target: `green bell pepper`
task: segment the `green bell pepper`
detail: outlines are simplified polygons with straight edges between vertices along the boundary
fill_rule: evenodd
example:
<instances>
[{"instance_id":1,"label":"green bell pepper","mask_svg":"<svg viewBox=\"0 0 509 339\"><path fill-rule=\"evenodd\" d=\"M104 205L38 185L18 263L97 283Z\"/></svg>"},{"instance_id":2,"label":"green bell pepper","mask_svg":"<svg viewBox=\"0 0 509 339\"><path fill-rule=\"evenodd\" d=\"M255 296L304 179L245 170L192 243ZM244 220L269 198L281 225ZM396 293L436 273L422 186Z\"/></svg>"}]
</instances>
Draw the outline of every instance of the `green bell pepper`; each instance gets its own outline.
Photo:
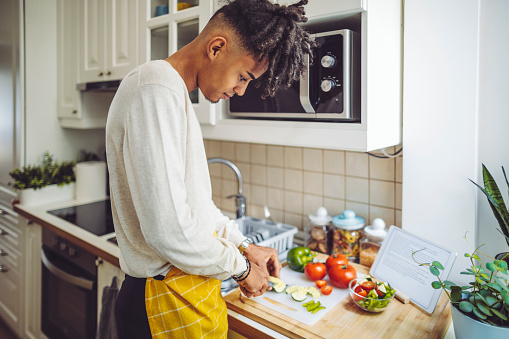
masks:
<instances>
[{"instance_id":1,"label":"green bell pepper","mask_svg":"<svg viewBox=\"0 0 509 339\"><path fill-rule=\"evenodd\" d=\"M308 263L313 261L313 259L317 254L312 252L308 247L297 247L290 249L287 255L287 261L288 265L292 270L300 272L304 272L304 269L307 264Z\"/></svg>"}]
</instances>

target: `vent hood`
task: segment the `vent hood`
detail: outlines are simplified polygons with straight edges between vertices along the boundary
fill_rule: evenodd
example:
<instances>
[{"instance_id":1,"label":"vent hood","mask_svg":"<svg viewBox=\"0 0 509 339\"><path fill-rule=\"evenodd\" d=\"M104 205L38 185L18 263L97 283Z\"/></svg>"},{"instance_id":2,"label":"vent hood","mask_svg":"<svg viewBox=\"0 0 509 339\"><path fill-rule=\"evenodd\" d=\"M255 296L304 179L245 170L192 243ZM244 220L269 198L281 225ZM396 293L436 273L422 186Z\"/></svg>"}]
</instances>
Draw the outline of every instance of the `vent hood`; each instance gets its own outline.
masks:
<instances>
[{"instance_id":1,"label":"vent hood","mask_svg":"<svg viewBox=\"0 0 509 339\"><path fill-rule=\"evenodd\" d=\"M77 90L81 91L82 92L109 92L113 91L113 92L117 90L120 84L121 80L113 80L109 81L91 82L84 83L80 83L76 85Z\"/></svg>"}]
</instances>

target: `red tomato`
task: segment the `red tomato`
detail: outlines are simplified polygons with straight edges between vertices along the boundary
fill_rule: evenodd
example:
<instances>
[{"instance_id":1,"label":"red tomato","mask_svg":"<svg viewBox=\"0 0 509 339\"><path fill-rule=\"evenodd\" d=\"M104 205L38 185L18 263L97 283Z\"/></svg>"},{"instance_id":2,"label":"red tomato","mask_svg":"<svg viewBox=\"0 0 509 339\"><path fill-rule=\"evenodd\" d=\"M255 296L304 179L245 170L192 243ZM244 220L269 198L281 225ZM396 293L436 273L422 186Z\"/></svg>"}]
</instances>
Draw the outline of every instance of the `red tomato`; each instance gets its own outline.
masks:
<instances>
[{"instance_id":1,"label":"red tomato","mask_svg":"<svg viewBox=\"0 0 509 339\"><path fill-rule=\"evenodd\" d=\"M348 261L347 257L342 254L336 253L337 254L332 254L327 258L326 262L327 272L332 266L340 264L341 265L348 265Z\"/></svg>"},{"instance_id":2,"label":"red tomato","mask_svg":"<svg viewBox=\"0 0 509 339\"><path fill-rule=\"evenodd\" d=\"M360 285L357 285L354 290L355 293L358 293L364 290L363 289Z\"/></svg>"},{"instance_id":3,"label":"red tomato","mask_svg":"<svg viewBox=\"0 0 509 339\"><path fill-rule=\"evenodd\" d=\"M370 290L374 289L376 285L375 284L373 281L365 281L360 284L364 290L370 291Z\"/></svg>"},{"instance_id":4,"label":"red tomato","mask_svg":"<svg viewBox=\"0 0 509 339\"><path fill-rule=\"evenodd\" d=\"M310 280L314 281L323 279L326 275L327 274L326 265L322 263L318 262L309 262L305 267L304 272L305 274Z\"/></svg>"},{"instance_id":5,"label":"red tomato","mask_svg":"<svg viewBox=\"0 0 509 339\"><path fill-rule=\"evenodd\" d=\"M367 298L367 292L364 290L363 290L359 292L355 292L359 295L353 295L353 299L356 301L359 301L365 298L366 296Z\"/></svg>"},{"instance_id":6,"label":"red tomato","mask_svg":"<svg viewBox=\"0 0 509 339\"><path fill-rule=\"evenodd\" d=\"M326 286L327 282L324 280L318 280L316 281L315 282L316 286L319 288L324 287L322 286Z\"/></svg>"},{"instance_id":7,"label":"red tomato","mask_svg":"<svg viewBox=\"0 0 509 339\"><path fill-rule=\"evenodd\" d=\"M352 266L348 265L335 265L330 268L329 273L329 277L332 283L336 286L340 288L348 288L348 284L349 284L351 280L357 278L356 270Z\"/></svg>"},{"instance_id":8,"label":"red tomato","mask_svg":"<svg viewBox=\"0 0 509 339\"><path fill-rule=\"evenodd\" d=\"M332 291L332 287L330 286L322 286L320 289L321 293L325 295L330 295Z\"/></svg>"},{"instance_id":9,"label":"red tomato","mask_svg":"<svg viewBox=\"0 0 509 339\"><path fill-rule=\"evenodd\" d=\"M376 289L376 293L377 293L379 297L383 296L384 293L382 292L378 289L378 285L377 284L375 291Z\"/></svg>"}]
</instances>

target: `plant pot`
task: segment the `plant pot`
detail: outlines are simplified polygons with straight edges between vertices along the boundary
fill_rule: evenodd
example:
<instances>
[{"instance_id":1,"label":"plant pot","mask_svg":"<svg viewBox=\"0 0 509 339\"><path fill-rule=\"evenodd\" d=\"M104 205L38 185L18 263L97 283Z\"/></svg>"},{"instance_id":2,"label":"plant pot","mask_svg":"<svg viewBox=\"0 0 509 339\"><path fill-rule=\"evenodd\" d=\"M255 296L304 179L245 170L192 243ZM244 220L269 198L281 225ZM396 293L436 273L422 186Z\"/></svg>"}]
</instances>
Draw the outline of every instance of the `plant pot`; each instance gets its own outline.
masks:
<instances>
[{"instance_id":1,"label":"plant pot","mask_svg":"<svg viewBox=\"0 0 509 339\"><path fill-rule=\"evenodd\" d=\"M485 339L496 338L509 338L509 327L499 327L490 325L471 318L464 314L459 310L451 303L451 308L453 321L454 331L456 339L462 339L481 338Z\"/></svg>"},{"instance_id":2,"label":"plant pot","mask_svg":"<svg viewBox=\"0 0 509 339\"><path fill-rule=\"evenodd\" d=\"M61 201L70 200L74 199L75 184L71 183L63 186L51 185L36 190L32 189L26 189L18 191L18 196L20 203L24 206L28 206L43 205Z\"/></svg>"}]
</instances>

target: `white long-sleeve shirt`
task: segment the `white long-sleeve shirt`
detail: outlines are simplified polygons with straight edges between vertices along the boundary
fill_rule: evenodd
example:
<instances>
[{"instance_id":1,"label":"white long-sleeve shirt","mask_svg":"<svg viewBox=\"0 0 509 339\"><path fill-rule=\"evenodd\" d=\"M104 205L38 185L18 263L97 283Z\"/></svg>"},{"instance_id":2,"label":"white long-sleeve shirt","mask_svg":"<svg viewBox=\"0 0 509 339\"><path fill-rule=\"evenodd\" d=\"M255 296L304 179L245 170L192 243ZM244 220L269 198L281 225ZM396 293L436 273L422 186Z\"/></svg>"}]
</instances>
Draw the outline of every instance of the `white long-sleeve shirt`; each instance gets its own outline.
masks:
<instances>
[{"instance_id":1,"label":"white long-sleeve shirt","mask_svg":"<svg viewBox=\"0 0 509 339\"><path fill-rule=\"evenodd\" d=\"M167 273L173 265L188 273L213 277L222 280L246 270L246 263L238 248L244 237L235 222L222 214L212 201L211 184L200 126L197 119L184 82L176 70L165 60L157 60L138 66L123 79L109 109L106 131L107 160L110 179L110 193L115 230L121 254L120 265L124 272L135 277L149 277Z\"/></svg>"}]
</instances>

